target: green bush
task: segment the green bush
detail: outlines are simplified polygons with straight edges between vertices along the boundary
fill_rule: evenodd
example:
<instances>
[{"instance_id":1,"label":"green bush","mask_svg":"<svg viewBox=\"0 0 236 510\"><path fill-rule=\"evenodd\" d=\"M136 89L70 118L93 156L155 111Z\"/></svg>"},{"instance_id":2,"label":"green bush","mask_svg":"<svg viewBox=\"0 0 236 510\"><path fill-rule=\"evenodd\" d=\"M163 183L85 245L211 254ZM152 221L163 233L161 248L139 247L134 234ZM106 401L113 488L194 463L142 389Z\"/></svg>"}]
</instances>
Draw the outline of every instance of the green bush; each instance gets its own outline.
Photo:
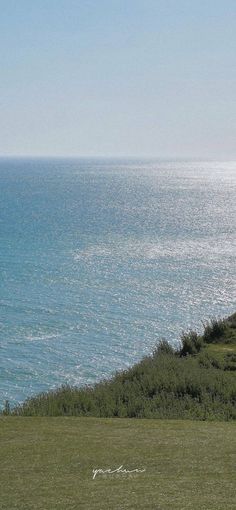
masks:
<instances>
[{"instance_id":1,"label":"green bush","mask_svg":"<svg viewBox=\"0 0 236 510\"><path fill-rule=\"evenodd\" d=\"M180 351L180 355L182 356L191 355L197 354L201 349L203 345L203 339L194 331L191 330L187 333L183 333L181 337L181 341L182 347Z\"/></svg>"},{"instance_id":2,"label":"green bush","mask_svg":"<svg viewBox=\"0 0 236 510\"><path fill-rule=\"evenodd\" d=\"M175 354L175 350L173 347L167 340L163 339L164 340L161 340L153 352L153 356L157 356L163 353L166 354L173 355Z\"/></svg>"},{"instance_id":3,"label":"green bush","mask_svg":"<svg viewBox=\"0 0 236 510\"><path fill-rule=\"evenodd\" d=\"M220 340L224 335L226 331L228 326L227 321L223 319L219 319L219 320L213 318L205 323L204 324L204 331L203 338L204 342L209 343L215 342Z\"/></svg>"}]
</instances>

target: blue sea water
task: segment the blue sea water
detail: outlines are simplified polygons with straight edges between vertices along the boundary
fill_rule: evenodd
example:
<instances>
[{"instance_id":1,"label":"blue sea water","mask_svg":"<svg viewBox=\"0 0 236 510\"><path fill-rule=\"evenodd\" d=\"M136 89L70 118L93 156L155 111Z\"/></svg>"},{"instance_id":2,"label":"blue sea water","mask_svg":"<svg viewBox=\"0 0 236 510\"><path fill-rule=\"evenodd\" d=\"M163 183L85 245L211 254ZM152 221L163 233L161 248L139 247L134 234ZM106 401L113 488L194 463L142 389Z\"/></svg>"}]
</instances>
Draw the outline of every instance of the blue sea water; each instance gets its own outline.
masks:
<instances>
[{"instance_id":1,"label":"blue sea water","mask_svg":"<svg viewBox=\"0 0 236 510\"><path fill-rule=\"evenodd\" d=\"M164 337L176 344L182 331L191 328L201 328L201 320L216 316L225 316L235 311L236 179L236 162L145 161L113 160L0 159L0 260L1 274L0 297L0 397L1 405L7 398L12 405L35 393L67 383L78 385L94 382L132 364L151 351L157 341Z\"/></svg>"}]
</instances>

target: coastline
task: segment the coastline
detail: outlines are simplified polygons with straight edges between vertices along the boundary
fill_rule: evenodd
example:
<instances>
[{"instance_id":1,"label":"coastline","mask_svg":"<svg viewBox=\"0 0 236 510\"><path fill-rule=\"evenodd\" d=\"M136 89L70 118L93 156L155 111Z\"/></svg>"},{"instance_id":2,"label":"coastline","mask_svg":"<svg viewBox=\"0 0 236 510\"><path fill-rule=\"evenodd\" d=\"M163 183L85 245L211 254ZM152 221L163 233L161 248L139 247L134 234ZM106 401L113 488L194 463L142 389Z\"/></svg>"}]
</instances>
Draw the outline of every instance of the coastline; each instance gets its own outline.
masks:
<instances>
[{"instance_id":1,"label":"coastline","mask_svg":"<svg viewBox=\"0 0 236 510\"><path fill-rule=\"evenodd\" d=\"M235 397L236 393L236 313L227 318L208 321L204 326L204 333L200 335L193 331L182 333L179 349L174 349L168 342L163 340L159 343L151 356L147 356L138 363L126 371L118 372L112 378L100 382L92 386L86 386L81 388L64 386L55 390L40 394L26 400L23 404L11 409L8 401L2 414L7 415L11 414L21 416L77 416L133 418L145 418L215 420L230 421L236 419Z\"/></svg>"}]
</instances>

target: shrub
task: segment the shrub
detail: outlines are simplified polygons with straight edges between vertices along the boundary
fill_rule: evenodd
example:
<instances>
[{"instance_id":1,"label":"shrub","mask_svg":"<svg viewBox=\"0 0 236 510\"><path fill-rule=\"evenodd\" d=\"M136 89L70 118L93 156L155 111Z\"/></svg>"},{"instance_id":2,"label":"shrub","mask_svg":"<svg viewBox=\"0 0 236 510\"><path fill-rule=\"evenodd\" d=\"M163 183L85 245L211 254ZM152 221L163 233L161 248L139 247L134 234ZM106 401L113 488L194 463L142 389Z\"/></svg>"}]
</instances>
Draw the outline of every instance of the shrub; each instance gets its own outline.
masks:
<instances>
[{"instance_id":1,"label":"shrub","mask_svg":"<svg viewBox=\"0 0 236 510\"><path fill-rule=\"evenodd\" d=\"M204 329L203 340L207 343L211 343L217 341L222 337L223 337L228 326L227 321L223 319L219 319L219 320L213 318L209 321L208 321L202 325L204 325Z\"/></svg>"},{"instance_id":2,"label":"shrub","mask_svg":"<svg viewBox=\"0 0 236 510\"><path fill-rule=\"evenodd\" d=\"M173 347L167 340L163 339L164 340L161 340L153 352L153 356L157 356L161 354L165 354L174 355L175 353L175 351Z\"/></svg>"},{"instance_id":3,"label":"shrub","mask_svg":"<svg viewBox=\"0 0 236 510\"><path fill-rule=\"evenodd\" d=\"M182 346L180 351L180 355L183 356L197 354L201 349L203 345L203 341L201 337L194 331L191 330L187 333L183 333L181 337L181 342Z\"/></svg>"}]
</instances>

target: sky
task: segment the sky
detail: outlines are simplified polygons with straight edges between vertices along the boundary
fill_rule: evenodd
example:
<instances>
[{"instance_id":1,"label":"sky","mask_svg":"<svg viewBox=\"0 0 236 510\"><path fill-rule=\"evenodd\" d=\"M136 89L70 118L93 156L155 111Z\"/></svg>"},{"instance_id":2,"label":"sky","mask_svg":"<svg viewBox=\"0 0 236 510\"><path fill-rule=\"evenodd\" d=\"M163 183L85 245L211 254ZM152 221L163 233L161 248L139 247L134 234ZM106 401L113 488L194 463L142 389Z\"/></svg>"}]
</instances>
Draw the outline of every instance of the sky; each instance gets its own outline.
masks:
<instances>
[{"instance_id":1,"label":"sky","mask_svg":"<svg viewBox=\"0 0 236 510\"><path fill-rule=\"evenodd\" d=\"M18 0L0 0L0 156L43 156L134 157L236 159L236 0Z\"/></svg>"}]
</instances>

